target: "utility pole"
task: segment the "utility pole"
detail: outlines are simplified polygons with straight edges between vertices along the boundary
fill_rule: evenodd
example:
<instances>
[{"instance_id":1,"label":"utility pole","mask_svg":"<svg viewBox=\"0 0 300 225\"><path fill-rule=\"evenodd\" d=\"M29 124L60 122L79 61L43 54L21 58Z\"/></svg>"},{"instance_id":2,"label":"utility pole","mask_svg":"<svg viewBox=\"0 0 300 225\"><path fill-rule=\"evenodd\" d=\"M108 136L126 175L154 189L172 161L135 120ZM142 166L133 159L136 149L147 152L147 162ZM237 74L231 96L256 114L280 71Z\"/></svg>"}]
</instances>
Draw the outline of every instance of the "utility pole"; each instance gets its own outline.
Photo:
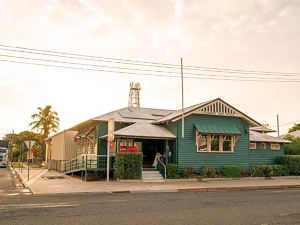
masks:
<instances>
[{"instance_id":1,"label":"utility pole","mask_svg":"<svg viewBox=\"0 0 300 225\"><path fill-rule=\"evenodd\" d=\"M183 60L181 57L181 88L182 94L181 92L182 96L181 96L182 98L182 138L184 138L184 90L183 75Z\"/></svg>"},{"instance_id":2,"label":"utility pole","mask_svg":"<svg viewBox=\"0 0 300 225\"><path fill-rule=\"evenodd\" d=\"M277 113L277 128L278 138L280 136L279 125L279 115Z\"/></svg>"}]
</instances>

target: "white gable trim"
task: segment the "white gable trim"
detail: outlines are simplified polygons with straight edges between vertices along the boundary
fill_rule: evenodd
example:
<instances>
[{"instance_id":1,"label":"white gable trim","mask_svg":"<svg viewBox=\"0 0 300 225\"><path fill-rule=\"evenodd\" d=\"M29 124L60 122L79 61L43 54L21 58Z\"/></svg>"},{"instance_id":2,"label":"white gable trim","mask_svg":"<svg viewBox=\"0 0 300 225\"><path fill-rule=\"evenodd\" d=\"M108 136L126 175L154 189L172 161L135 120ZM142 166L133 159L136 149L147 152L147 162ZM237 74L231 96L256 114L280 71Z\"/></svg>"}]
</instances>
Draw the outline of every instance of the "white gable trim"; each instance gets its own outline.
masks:
<instances>
[{"instance_id":1,"label":"white gable trim","mask_svg":"<svg viewBox=\"0 0 300 225\"><path fill-rule=\"evenodd\" d=\"M259 123L241 112L222 100L221 99L217 99L213 101L199 107L188 112L184 113L184 117L186 117L193 114L212 115L221 116L238 117L243 119L247 121L250 125L255 126L257 126ZM177 121L181 119L181 114L180 116L173 119L172 122L173 122Z\"/></svg>"}]
</instances>

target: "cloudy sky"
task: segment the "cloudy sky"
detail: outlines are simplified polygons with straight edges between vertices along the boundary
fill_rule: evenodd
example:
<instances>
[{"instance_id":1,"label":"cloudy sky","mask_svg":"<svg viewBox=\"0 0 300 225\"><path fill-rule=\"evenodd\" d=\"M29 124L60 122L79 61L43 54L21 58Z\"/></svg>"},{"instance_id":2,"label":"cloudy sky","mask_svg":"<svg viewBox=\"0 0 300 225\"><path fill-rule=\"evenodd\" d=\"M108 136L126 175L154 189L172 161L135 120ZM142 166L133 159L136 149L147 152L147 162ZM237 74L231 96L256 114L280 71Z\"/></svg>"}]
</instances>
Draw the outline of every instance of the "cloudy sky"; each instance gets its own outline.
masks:
<instances>
[{"instance_id":1,"label":"cloudy sky","mask_svg":"<svg viewBox=\"0 0 300 225\"><path fill-rule=\"evenodd\" d=\"M183 65L265 71L275 71L287 73L297 73L300 79L300 2L296 0L181 0L165 1L158 0L146 1L137 1L60 0L0 0L0 45L8 45L92 55L96 56L176 64L183 58ZM181 107L180 79L173 78L86 71L18 64L0 61L0 137L13 130L17 132L28 129L31 121L30 115L36 112L36 107L50 105L59 113L61 121L60 130L66 129L85 120L127 105L128 100L129 82L138 81L141 85L141 106L146 107L176 109ZM250 116L261 122L276 126L276 114L280 115L281 131L283 134L296 121L300 121L300 82L251 82L193 79L185 79L185 106L220 97ZM7 59L4 55L17 55L2 49L0 59Z\"/></svg>"}]
</instances>

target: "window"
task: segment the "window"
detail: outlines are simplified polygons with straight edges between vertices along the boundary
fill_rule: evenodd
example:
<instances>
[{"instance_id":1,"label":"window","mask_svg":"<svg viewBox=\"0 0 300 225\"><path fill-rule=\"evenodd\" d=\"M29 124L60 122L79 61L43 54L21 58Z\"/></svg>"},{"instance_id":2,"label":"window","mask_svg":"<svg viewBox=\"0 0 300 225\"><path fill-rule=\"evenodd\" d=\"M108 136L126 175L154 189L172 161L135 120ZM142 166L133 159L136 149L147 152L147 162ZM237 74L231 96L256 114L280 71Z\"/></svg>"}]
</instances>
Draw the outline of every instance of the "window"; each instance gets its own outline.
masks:
<instances>
[{"instance_id":1,"label":"window","mask_svg":"<svg viewBox=\"0 0 300 225\"><path fill-rule=\"evenodd\" d=\"M250 142L250 149L256 149L256 142Z\"/></svg>"},{"instance_id":2,"label":"window","mask_svg":"<svg viewBox=\"0 0 300 225\"><path fill-rule=\"evenodd\" d=\"M233 150L232 147L232 143L231 145L232 139L231 141L231 136L225 136L223 140L223 151L228 152L229 152Z\"/></svg>"},{"instance_id":3,"label":"window","mask_svg":"<svg viewBox=\"0 0 300 225\"><path fill-rule=\"evenodd\" d=\"M266 149L266 143L261 143L261 149Z\"/></svg>"},{"instance_id":4,"label":"window","mask_svg":"<svg viewBox=\"0 0 300 225\"><path fill-rule=\"evenodd\" d=\"M208 151L208 136L206 135L200 135L200 137L198 137L197 150L198 151Z\"/></svg>"},{"instance_id":5,"label":"window","mask_svg":"<svg viewBox=\"0 0 300 225\"><path fill-rule=\"evenodd\" d=\"M220 143L219 145L220 140L220 136L218 135L212 135L211 146L211 151L220 151Z\"/></svg>"},{"instance_id":6,"label":"window","mask_svg":"<svg viewBox=\"0 0 300 225\"><path fill-rule=\"evenodd\" d=\"M280 144L278 143L271 143L271 149L274 150L280 150Z\"/></svg>"},{"instance_id":7,"label":"window","mask_svg":"<svg viewBox=\"0 0 300 225\"><path fill-rule=\"evenodd\" d=\"M196 133L196 138L197 152L233 152L234 150L235 145L238 139L238 136L230 135L217 135L201 134L197 132Z\"/></svg>"}]
</instances>

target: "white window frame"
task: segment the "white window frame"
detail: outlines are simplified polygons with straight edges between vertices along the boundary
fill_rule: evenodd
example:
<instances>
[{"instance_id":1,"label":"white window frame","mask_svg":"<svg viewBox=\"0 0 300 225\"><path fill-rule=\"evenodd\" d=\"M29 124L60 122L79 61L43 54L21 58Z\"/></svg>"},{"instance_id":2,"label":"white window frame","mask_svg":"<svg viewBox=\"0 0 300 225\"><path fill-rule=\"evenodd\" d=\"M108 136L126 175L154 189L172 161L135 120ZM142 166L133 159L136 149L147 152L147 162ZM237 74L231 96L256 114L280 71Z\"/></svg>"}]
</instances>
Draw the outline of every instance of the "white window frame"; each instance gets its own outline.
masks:
<instances>
[{"instance_id":1,"label":"white window frame","mask_svg":"<svg viewBox=\"0 0 300 225\"><path fill-rule=\"evenodd\" d=\"M249 147L252 151L253 150L257 149L257 145L256 142L251 142L249 143Z\"/></svg>"},{"instance_id":2,"label":"white window frame","mask_svg":"<svg viewBox=\"0 0 300 225\"><path fill-rule=\"evenodd\" d=\"M264 142L263 142L259 145L261 145L261 149L266 150L267 150L267 144ZM263 146L265 147L262 147Z\"/></svg>"},{"instance_id":3,"label":"white window frame","mask_svg":"<svg viewBox=\"0 0 300 225\"><path fill-rule=\"evenodd\" d=\"M200 153L234 153L236 143L237 143L239 137L235 135L219 135L218 133L219 139L219 151L214 151L211 149L211 145L212 141L216 134L205 134L207 137L207 150L199 150L198 142L201 137L201 134L196 131L196 151ZM223 145L225 137L228 137L226 136L230 136L231 144L231 151L223 151Z\"/></svg>"},{"instance_id":4,"label":"white window frame","mask_svg":"<svg viewBox=\"0 0 300 225\"><path fill-rule=\"evenodd\" d=\"M280 144L278 143L271 143L271 150L280 150ZM274 147L274 145L276 146L278 147Z\"/></svg>"}]
</instances>

